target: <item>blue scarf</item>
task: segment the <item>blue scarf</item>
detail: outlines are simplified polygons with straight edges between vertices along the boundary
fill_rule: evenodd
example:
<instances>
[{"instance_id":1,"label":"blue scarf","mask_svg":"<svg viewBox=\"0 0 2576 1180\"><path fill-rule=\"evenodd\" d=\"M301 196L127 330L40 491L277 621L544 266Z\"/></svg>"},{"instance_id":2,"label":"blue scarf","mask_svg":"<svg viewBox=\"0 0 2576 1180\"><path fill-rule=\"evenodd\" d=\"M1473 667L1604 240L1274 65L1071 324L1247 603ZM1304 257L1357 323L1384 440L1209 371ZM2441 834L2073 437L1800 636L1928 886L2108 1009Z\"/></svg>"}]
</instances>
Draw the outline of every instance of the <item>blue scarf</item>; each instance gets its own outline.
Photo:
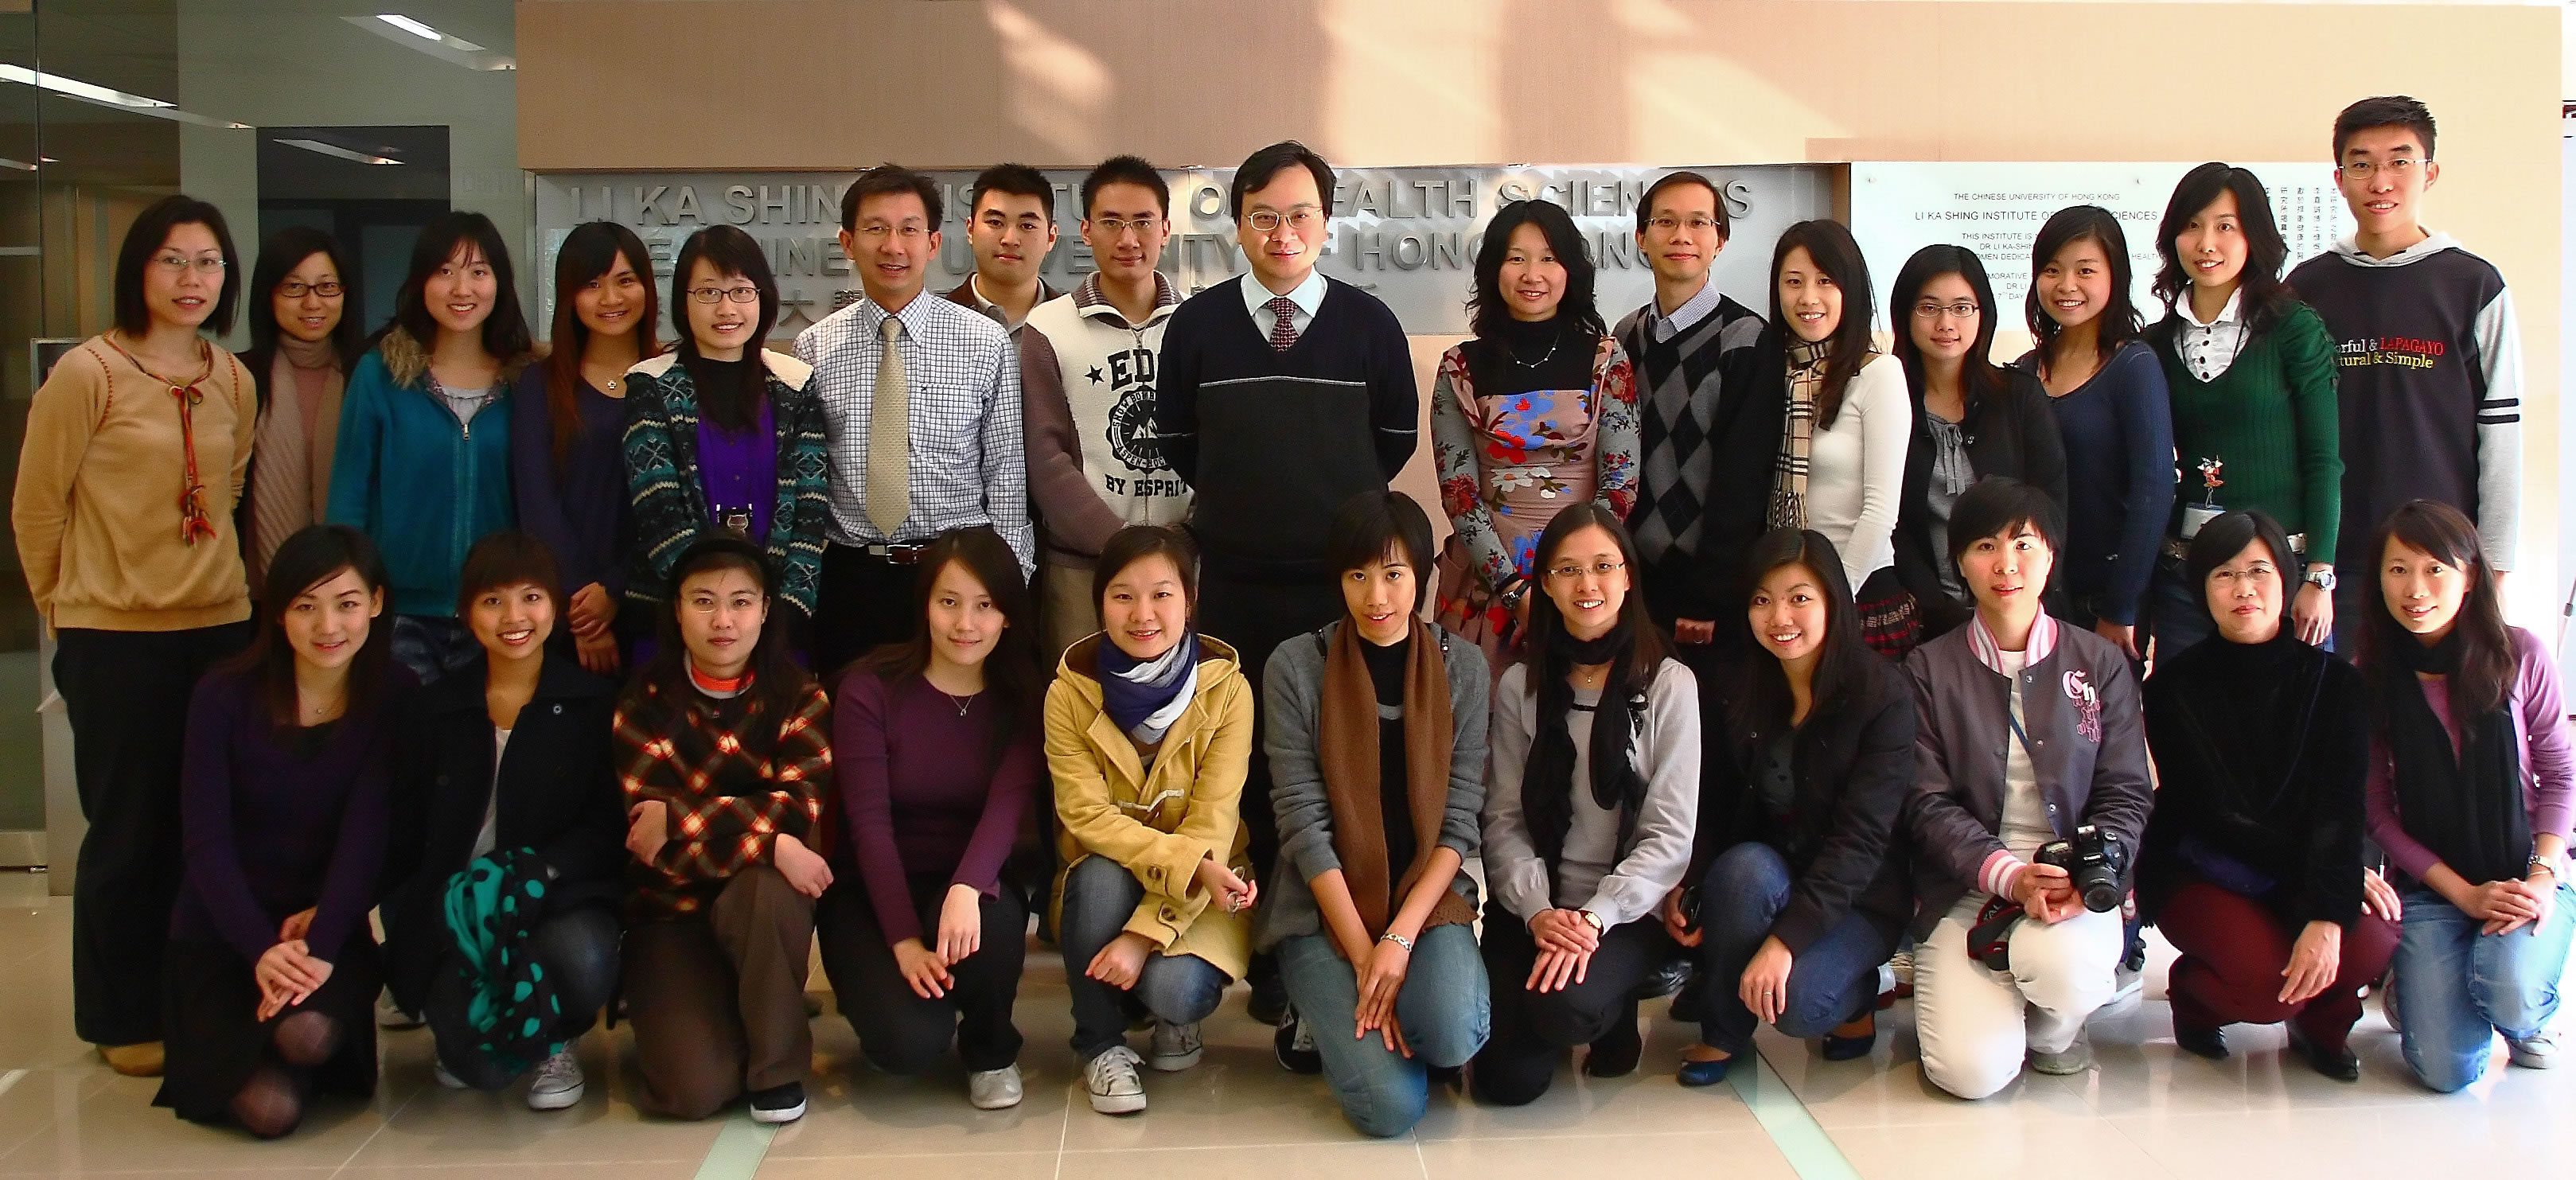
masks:
<instances>
[{"instance_id":1,"label":"blue scarf","mask_svg":"<svg viewBox=\"0 0 2576 1180\"><path fill-rule=\"evenodd\" d=\"M1097 659L1104 709L1119 728L1146 745L1157 744L1179 716L1194 692L1200 645L1194 630L1187 632L1167 653L1151 662L1138 662L1103 634L1098 650Z\"/></svg>"}]
</instances>

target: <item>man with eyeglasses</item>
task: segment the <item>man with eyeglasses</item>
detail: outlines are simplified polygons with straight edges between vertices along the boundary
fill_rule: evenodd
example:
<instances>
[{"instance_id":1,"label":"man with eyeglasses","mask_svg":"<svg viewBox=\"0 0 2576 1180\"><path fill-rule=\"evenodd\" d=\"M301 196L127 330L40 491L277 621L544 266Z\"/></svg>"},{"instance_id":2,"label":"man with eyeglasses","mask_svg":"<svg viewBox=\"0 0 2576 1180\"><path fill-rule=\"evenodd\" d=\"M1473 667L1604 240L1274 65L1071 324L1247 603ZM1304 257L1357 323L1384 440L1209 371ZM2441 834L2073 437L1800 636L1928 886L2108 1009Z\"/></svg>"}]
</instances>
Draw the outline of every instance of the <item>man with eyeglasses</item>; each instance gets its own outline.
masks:
<instances>
[{"instance_id":1,"label":"man with eyeglasses","mask_svg":"<svg viewBox=\"0 0 2576 1180\"><path fill-rule=\"evenodd\" d=\"M1727 602L1741 573L1740 559L1763 530L1770 460L1783 430L1783 401L1774 388L1758 388L1752 365L1763 317L1719 292L1711 268L1731 235L1730 213L1716 184L1697 172L1679 171L1655 180L1638 205L1637 244L1655 276L1655 298L1619 321L1614 333L1636 366L1642 455L1636 503L1628 522L1644 566L1640 583L1651 618L1673 630L1683 662L1704 673L1715 656L1742 650L1748 642L1740 603Z\"/></svg>"},{"instance_id":2,"label":"man with eyeglasses","mask_svg":"<svg viewBox=\"0 0 2576 1180\"><path fill-rule=\"evenodd\" d=\"M2322 316L2337 345L2340 444L2344 466L2338 570L2376 569L2379 555L2367 551L2380 521L2398 506L2417 497L2448 503L2476 521L2487 561L2500 578L2515 565L2520 492L2522 356L2512 297L2497 269L2446 234L2428 232L2419 221L2422 198L2438 179L2433 116L2411 96L2360 99L2340 113L2333 128L2337 183L2356 221L2356 234L2292 270L2288 285ZM2335 651L2350 655L2378 581L2370 576L2349 576L2335 586Z\"/></svg>"},{"instance_id":3,"label":"man with eyeglasses","mask_svg":"<svg viewBox=\"0 0 2576 1180\"><path fill-rule=\"evenodd\" d=\"M1157 268L1170 233L1168 184L1148 161L1123 154L1098 165L1083 181L1081 233L1099 268L1069 295L1039 305L1018 338L1026 411L1025 437L1030 489L1039 517L1042 643L1049 657L1100 628L1098 606L1091 595L1094 560L1111 535L1127 525L1178 523L1187 517L1192 495L1163 454L1154 429L1160 354L1167 324L1180 304L1178 289Z\"/></svg>"},{"instance_id":4,"label":"man with eyeglasses","mask_svg":"<svg viewBox=\"0 0 2576 1180\"><path fill-rule=\"evenodd\" d=\"M977 311L1001 324L1016 341L1033 309L1061 294L1042 280L1041 271L1057 242L1052 185L1033 166L1006 162L984 169L970 186L968 239L975 262L975 271L945 296L951 301Z\"/></svg>"},{"instance_id":5,"label":"man with eyeglasses","mask_svg":"<svg viewBox=\"0 0 2576 1180\"><path fill-rule=\"evenodd\" d=\"M1167 326L1154 419L1163 457L1194 491L1189 523L1204 553L1198 625L1240 651L1246 675L1259 684L1273 647L1340 617L1344 607L1324 557L1326 534L1335 511L1355 494L1382 493L1416 450L1420 394L1404 329L1387 305L1353 285L1325 278L1314 269L1327 241L1336 178L1324 159L1297 141L1284 141L1251 153L1233 177L1228 203L1249 273L1194 294L1173 313ZM1256 869L1273 872L1277 848L1267 758L1255 757L1249 769L1241 805ZM1252 963L1253 1016L1274 1023L1286 1008L1275 960L1263 954Z\"/></svg>"},{"instance_id":6,"label":"man with eyeglasses","mask_svg":"<svg viewBox=\"0 0 2576 1180\"><path fill-rule=\"evenodd\" d=\"M938 187L919 173L889 163L864 172L842 196L840 240L866 295L799 334L794 354L814 367L814 385L823 407L829 455L830 505L814 635L815 668L832 669L878 646L910 640L920 625L913 590L917 565L930 541L950 529L990 524L1014 550L1026 575L1033 567L1034 545L1027 506L1018 360L1005 329L991 319L941 297L923 298L924 283L940 247L942 202Z\"/></svg>"}]
</instances>

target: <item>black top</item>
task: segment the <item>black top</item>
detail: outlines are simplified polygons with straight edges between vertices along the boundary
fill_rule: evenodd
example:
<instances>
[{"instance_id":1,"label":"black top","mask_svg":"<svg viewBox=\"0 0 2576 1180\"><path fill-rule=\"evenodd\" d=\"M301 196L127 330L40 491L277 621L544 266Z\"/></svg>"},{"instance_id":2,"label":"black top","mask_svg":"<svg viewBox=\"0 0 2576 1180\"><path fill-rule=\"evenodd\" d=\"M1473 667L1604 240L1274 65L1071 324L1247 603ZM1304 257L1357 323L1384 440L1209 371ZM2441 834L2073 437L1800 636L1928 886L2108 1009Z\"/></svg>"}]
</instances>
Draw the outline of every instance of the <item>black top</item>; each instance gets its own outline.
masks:
<instances>
[{"instance_id":1,"label":"black top","mask_svg":"<svg viewBox=\"0 0 2576 1180\"><path fill-rule=\"evenodd\" d=\"M750 367L759 360L752 350L746 348L745 355L729 362L696 355L683 355L681 363L686 369L697 392L701 415L711 427L729 434L740 434L756 425L757 400L745 404L743 393L747 388L765 391L765 384L746 385L746 381L756 376L765 377L767 371L765 363L757 375ZM739 424L723 421L709 411L710 405L724 403L730 411L741 413L745 421Z\"/></svg>"},{"instance_id":2,"label":"black top","mask_svg":"<svg viewBox=\"0 0 2576 1180\"><path fill-rule=\"evenodd\" d=\"M1479 337L1462 344L1462 353L1478 398L1506 396L1540 390L1589 389L1598 338L1578 330L1573 319L1559 315L1535 323L1510 318L1492 337Z\"/></svg>"},{"instance_id":3,"label":"black top","mask_svg":"<svg viewBox=\"0 0 2576 1180\"><path fill-rule=\"evenodd\" d=\"M2017 369L2003 369L2004 387L2000 395L1970 396L1960 425L1974 478L2005 475L2040 487L2065 515L2067 500L2067 470L2063 439L2043 385L2035 376ZM1912 390L1913 424L1895 535L1895 566L1900 580L1919 602L1927 641L1965 624L1973 610L1945 593L1939 571L1949 564L1946 545L1935 547L1928 495L1936 452L1920 388Z\"/></svg>"},{"instance_id":4,"label":"black top","mask_svg":"<svg viewBox=\"0 0 2576 1180\"><path fill-rule=\"evenodd\" d=\"M1406 719L1402 716L1403 692L1411 640L1409 635L1393 645L1381 646L1363 639L1360 646L1371 677L1379 710L1380 802L1390 879L1399 879L1416 855L1418 843L1410 810L1405 742Z\"/></svg>"},{"instance_id":5,"label":"black top","mask_svg":"<svg viewBox=\"0 0 2576 1180\"><path fill-rule=\"evenodd\" d=\"M2151 919L2187 878L2196 877L2257 897L2290 921L2325 920L2348 926L2358 918L2361 905L2367 757L2372 712L2362 675L2354 667L2295 640L2285 622L2280 635L2267 644L2239 644L2217 635L2161 662L2142 690L2145 733L2160 776L2155 806L2143 836L2136 881L2141 908Z\"/></svg>"}]
</instances>

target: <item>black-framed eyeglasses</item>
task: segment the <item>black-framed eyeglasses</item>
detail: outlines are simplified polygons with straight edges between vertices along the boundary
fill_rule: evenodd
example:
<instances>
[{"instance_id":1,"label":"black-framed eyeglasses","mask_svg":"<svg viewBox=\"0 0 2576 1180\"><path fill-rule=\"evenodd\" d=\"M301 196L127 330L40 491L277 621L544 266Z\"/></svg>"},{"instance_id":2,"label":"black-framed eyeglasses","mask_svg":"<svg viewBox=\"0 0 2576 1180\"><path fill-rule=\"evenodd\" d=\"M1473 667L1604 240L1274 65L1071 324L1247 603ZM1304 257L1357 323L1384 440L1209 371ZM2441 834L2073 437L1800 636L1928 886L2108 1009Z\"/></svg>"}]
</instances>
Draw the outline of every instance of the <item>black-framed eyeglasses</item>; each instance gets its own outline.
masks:
<instances>
[{"instance_id":1,"label":"black-framed eyeglasses","mask_svg":"<svg viewBox=\"0 0 2576 1180\"><path fill-rule=\"evenodd\" d=\"M737 303L757 303L762 295L757 286L741 286L728 288L698 287L688 289L688 294L695 303L711 305L727 299Z\"/></svg>"},{"instance_id":2,"label":"black-framed eyeglasses","mask_svg":"<svg viewBox=\"0 0 2576 1180\"><path fill-rule=\"evenodd\" d=\"M339 298L344 292L343 284L335 280L309 284L291 279L280 283L276 289L276 294L288 299L300 299L309 293L325 298Z\"/></svg>"}]
</instances>

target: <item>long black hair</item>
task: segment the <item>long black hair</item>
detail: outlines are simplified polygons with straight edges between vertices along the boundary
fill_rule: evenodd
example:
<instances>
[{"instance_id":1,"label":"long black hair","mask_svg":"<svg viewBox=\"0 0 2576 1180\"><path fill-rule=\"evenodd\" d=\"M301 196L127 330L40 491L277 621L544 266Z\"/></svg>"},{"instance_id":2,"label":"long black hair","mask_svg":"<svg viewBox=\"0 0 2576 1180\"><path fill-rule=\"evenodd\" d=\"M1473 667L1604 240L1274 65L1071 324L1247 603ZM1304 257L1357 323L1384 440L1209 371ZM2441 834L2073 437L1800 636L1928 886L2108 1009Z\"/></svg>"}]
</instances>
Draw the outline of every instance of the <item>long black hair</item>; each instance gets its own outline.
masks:
<instances>
[{"instance_id":1,"label":"long black hair","mask_svg":"<svg viewBox=\"0 0 2576 1180\"><path fill-rule=\"evenodd\" d=\"M349 373L364 350L364 334L347 303L351 271L337 239L320 230L304 226L290 226L269 237L262 247L248 291L246 319L252 346L240 355L253 378L259 403L264 408L272 397L270 387L281 328L275 315L274 294L291 273L315 255L326 256L344 289L342 312L328 339L342 373Z\"/></svg>"},{"instance_id":2,"label":"long black hair","mask_svg":"<svg viewBox=\"0 0 2576 1180\"><path fill-rule=\"evenodd\" d=\"M294 650L284 631L283 619L300 595L347 572L354 572L368 593L381 593L389 582L386 567L374 543L355 527L339 524L316 524L298 530L283 541L269 561L263 585L255 598L257 635L249 648L225 662L226 671L250 674L264 700L273 727L294 728L299 719ZM344 716L356 716L372 706L385 687L391 655L393 620L389 606L372 620L366 637L348 669Z\"/></svg>"},{"instance_id":3,"label":"long black hair","mask_svg":"<svg viewBox=\"0 0 2576 1180\"><path fill-rule=\"evenodd\" d=\"M1519 226L1534 225L1541 231L1549 250L1566 272L1566 285L1557 314L1589 337L1604 336L1608 330L1596 306L1596 268L1586 252L1581 233L1564 207L1542 200L1520 200L1502 206L1486 228L1475 259L1468 308L1473 336L1490 339L1514 321L1498 275L1511 249L1511 239Z\"/></svg>"},{"instance_id":4,"label":"long black hair","mask_svg":"<svg viewBox=\"0 0 2576 1180\"><path fill-rule=\"evenodd\" d=\"M776 322L780 300L778 287L763 250L748 233L731 225L715 225L694 233L681 249L673 274L670 306L676 337L675 347L682 364L687 365L697 388L703 418L733 432L750 429L756 422L768 375L764 357L767 335ZM759 289L758 316L743 352L740 384L731 389L717 388L700 377L702 359L689 318L689 288L697 262L704 261L722 278L742 277Z\"/></svg>"},{"instance_id":5,"label":"long black hair","mask_svg":"<svg viewBox=\"0 0 2576 1180\"><path fill-rule=\"evenodd\" d=\"M2224 193L2235 195L2240 226L2247 243L2247 257L2238 279L2241 308L2250 336L2261 335L2284 311L2293 298L2281 278L2288 248L2278 228L2265 186L2250 170L2210 161L2191 169L2178 184L2159 223L2156 242L2162 262L2152 290L2171 309L2189 295L2190 271L2179 256L2177 241L2186 226ZM2179 324L2178 314L2160 322L2159 330L2170 331Z\"/></svg>"},{"instance_id":6,"label":"long black hair","mask_svg":"<svg viewBox=\"0 0 2576 1180\"><path fill-rule=\"evenodd\" d=\"M954 564L985 588L1007 624L982 665L986 687L1000 703L998 741L1005 741L1023 726L1035 724L1045 690L1046 674L1039 661L1036 610L1016 554L991 526L980 525L950 530L933 541L922 557L915 580L914 617L920 625L911 641L878 649L853 665L891 684L923 671L929 664L934 638L926 621L938 575Z\"/></svg>"},{"instance_id":7,"label":"long black hair","mask_svg":"<svg viewBox=\"0 0 2576 1180\"><path fill-rule=\"evenodd\" d=\"M1542 578L1573 535L1587 528L1601 528L1612 540L1630 580L1613 631L1601 640L1624 637L1625 651L1613 652L1590 729L1591 797L1604 809L1636 811L1645 797L1645 779L1630 754L1644 711L1644 696L1670 648L1647 614L1637 579L1643 571L1633 542L1617 516L1593 500L1564 506L1539 536L1534 567ZM1577 647L1551 594L1542 592L1530 598L1530 641L1523 657L1526 692L1534 699L1535 727L1524 771L1522 796L1533 839L1553 880L1573 814L1575 754L1569 726L1573 703L1571 650Z\"/></svg>"},{"instance_id":8,"label":"long black hair","mask_svg":"<svg viewBox=\"0 0 2576 1180\"><path fill-rule=\"evenodd\" d=\"M572 228L558 249L553 275L556 304L551 327L545 391L551 430L547 445L558 474L567 462L581 426L577 395L583 383L583 356L592 330L578 317L577 295L593 283L603 280L618 258L624 257L637 277L642 294L641 314L633 318L639 360L652 357L658 350L655 333L660 310L649 251L632 229L614 222L593 221Z\"/></svg>"},{"instance_id":9,"label":"long black hair","mask_svg":"<svg viewBox=\"0 0 2576 1180\"><path fill-rule=\"evenodd\" d=\"M213 309L201 326L218 334L230 331L242 290L237 253L221 210L211 203L181 194L172 194L146 207L129 227L117 255L112 285L114 325L130 337L139 338L150 330L150 313L144 290L145 273L176 227L189 224L203 224L216 240L225 268Z\"/></svg>"},{"instance_id":10,"label":"long black hair","mask_svg":"<svg viewBox=\"0 0 2576 1180\"><path fill-rule=\"evenodd\" d=\"M688 547L673 564L653 658L639 671L626 696L629 704L639 703L643 694L657 694L667 706L675 706L693 694L686 645L679 626L679 613L689 609L682 589L691 576L737 569L751 577L770 608L755 642L748 669L754 678L746 693L765 716L782 719L792 712L812 677L794 660L780 601L775 594L775 580L762 550L730 531L712 530Z\"/></svg>"},{"instance_id":11,"label":"long black hair","mask_svg":"<svg viewBox=\"0 0 2576 1180\"><path fill-rule=\"evenodd\" d=\"M2036 342L2038 363L2044 372L2052 354L2052 345L2064 326L2046 312L2038 276L2067 246L2090 239L2105 252L2111 290L2107 304L2097 318L2097 357L2105 363L2123 346L2141 335L2142 320L2131 293L2133 278L2125 233L2116 216L2099 205L2078 205L2059 210L2044 224L2035 240L2032 261L2032 280L2024 302L2027 325Z\"/></svg>"},{"instance_id":12,"label":"long black hair","mask_svg":"<svg viewBox=\"0 0 2576 1180\"><path fill-rule=\"evenodd\" d=\"M1770 325L1783 349L1798 340L1779 295L1779 277L1792 250L1804 249L1819 270L1842 291L1841 319L1826 342L1828 351L1816 404L1818 432L1830 429L1836 419L1846 387L1868 360L1872 344L1871 324L1875 314L1873 289L1864 257L1848 227L1830 219L1815 219L1792 224L1778 239L1770 268Z\"/></svg>"},{"instance_id":13,"label":"long black hair","mask_svg":"<svg viewBox=\"0 0 2576 1180\"><path fill-rule=\"evenodd\" d=\"M2368 566L2354 575L2368 578L2375 601L2362 632L2360 665L2372 684L2375 699L2386 700L2390 680L2414 673L2388 654L2398 645L2422 642L2397 621L2378 588L2389 542L2394 540L2462 572L2467 588L2453 623L2453 633L2462 642L2458 671L2447 678L2453 716L2481 716L2504 706L2513 687L2517 657L2496 586L2474 524L2456 508L2436 501L2417 498L2397 507L2373 534Z\"/></svg>"},{"instance_id":14,"label":"long black hair","mask_svg":"<svg viewBox=\"0 0 2576 1180\"><path fill-rule=\"evenodd\" d=\"M1814 530L1776 528L1761 536L1749 553L1739 599L1746 609L1748 630L1751 601L1766 578L1779 569L1796 567L1805 571L1825 601L1826 625L1812 678L1810 720L1873 703L1884 663L1865 642L1855 600L1836 549L1825 536ZM1746 661L1742 691L1730 702L1730 718L1738 734L1778 735L1793 730L1794 700L1781 662L1761 650L1756 640L1756 656Z\"/></svg>"},{"instance_id":15,"label":"long black hair","mask_svg":"<svg viewBox=\"0 0 2576 1180\"><path fill-rule=\"evenodd\" d=\"M1969 285L1978 307L1978 325L1962 365L1962 394L1966 404L2004 391L2004 375L1989 359L1996 330L1995 300L1987 272L1977 253L1965 247L1938 243L1918 249L1900 269L1891 286L1889 307L1894 333L1894 354L1901 362L1916 403L1920 404L1925 390L1922 357L1910 331L1914 306L1925 286L1942 275L1957 274Z\"/></svg>"},{"instance_id":16,"label":"long black hair","mask_svg":"<svg viewBox=\"0 0 2576 1180\"><path fill-rule=\"evenodd\" d=\"M437 216L421 229L415 241L404 280L397 291L393 316L368 339L370 348L398 327L425 350L435 347L439 328L424 298L426 282L470 245L492 269L496 288L492 309L480 328L480 344L487 354L506 365L533 352L533 342L517 296L513 267L504 240L490 219L480 212L455 210Z\"/></svg>"}]
</instances>

